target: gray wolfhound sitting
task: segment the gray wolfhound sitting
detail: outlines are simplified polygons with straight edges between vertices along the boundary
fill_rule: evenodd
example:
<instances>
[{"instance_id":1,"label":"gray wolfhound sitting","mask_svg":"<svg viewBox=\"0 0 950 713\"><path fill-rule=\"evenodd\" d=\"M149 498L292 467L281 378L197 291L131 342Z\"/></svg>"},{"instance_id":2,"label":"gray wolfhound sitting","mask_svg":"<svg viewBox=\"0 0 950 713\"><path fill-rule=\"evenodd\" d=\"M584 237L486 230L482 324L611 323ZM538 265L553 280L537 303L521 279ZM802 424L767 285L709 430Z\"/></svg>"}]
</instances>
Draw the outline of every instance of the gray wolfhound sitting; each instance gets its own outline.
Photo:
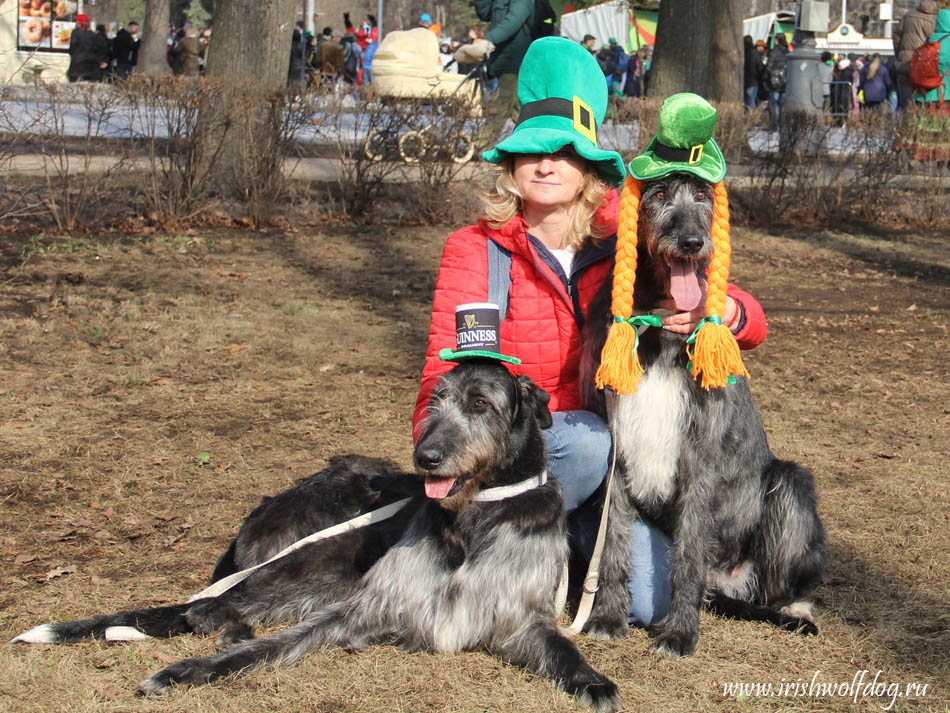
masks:
<instances>
[{"instance_id":1,"label":"gray wolfhound sitting","mask_svg":"<svg viewBox=\"0 0 950 713\"><path fill-rule=\"evenodd\" d=\"M31 643L58 643L105 637L107 628L126 624L154 636L220 632L221 654L178 662L144 680L139 687L147 694L160 694L176 683L200 684L262 665L290 664L323 645L360 649L377 642L396 642L408 649L450 653L482 647L511 663L548 678L598 711L616 711L620 706L616 685L590 667L576 645L557 631L554 599L567 553L565 517L559 484L546 478L542 429L551 425L547 394L525 376L514 378L504 366L494 361L470 360L447 373L434 391L424 432L413 453L418 476L399 473L393 463L346 456L278 496L266 499L248 518L215 569L215 579L263 561L300 536L409 495L410 501L388 520L307 545L263 567L225 593L190 603L96 617L88 620L36 627L13 640ZM253 638L253 626L289 622L292 627L261 639Z\"/></svg>"},{"instance_id":2,"label":"gray wolfhound sitting","mask_svg":"<svg viewBox=\"0 0 950 713\"><path fill-rule=\"evenodd\" d=\"M763 426L743 375L730 385L707 390L690 374L684 336L655 326L642 326L636 351L644 373L633 393L607 393L610 409L604 409L604 394L592 387L611 321L611 277L590 307L584 368L588 408L608 412L616 446L616 480L613 484L599 590L587 631L592 635L615 639L626 635L630 604L628 543L634 518L645 517L672 538L670 612L652 629L654 651L676 657L693 654L698 643L700 606L729 617L767 621L781 627L815 635L810 604L798 601L818 584L826 561L826 535L816 512L816 497L810 472L795 463L776 459L769 448ZM714 190L717 201L725 199L725 190L684 172L642 183L636 231L636 264L633 300L634 312L642 315L675 302L677 312L696 309L705 291L706 274L714 248L710 238ZM628 179L624 193L641 185Z\"/></svg>"}]
</instances>

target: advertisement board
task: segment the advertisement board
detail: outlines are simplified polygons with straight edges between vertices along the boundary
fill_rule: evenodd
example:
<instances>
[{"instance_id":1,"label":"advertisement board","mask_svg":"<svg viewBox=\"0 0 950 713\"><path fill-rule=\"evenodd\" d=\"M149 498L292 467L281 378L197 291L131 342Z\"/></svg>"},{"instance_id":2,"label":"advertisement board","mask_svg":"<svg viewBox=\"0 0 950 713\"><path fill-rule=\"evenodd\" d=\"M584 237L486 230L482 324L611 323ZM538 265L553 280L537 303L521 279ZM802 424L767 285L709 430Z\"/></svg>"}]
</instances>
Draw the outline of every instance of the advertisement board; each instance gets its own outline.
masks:
<instances>
[{"instance_id":1,"label":"advertisement board","mask_svg":"<svg viewBox=\"0 0 950 713\"><path fill-rule=\"evenodd\" d=\"M64 52L69 48L70 37L75 25L75 18L77 10L76 3L68 0L17 0L17 50Z\"/></svg>"}]
</instances>

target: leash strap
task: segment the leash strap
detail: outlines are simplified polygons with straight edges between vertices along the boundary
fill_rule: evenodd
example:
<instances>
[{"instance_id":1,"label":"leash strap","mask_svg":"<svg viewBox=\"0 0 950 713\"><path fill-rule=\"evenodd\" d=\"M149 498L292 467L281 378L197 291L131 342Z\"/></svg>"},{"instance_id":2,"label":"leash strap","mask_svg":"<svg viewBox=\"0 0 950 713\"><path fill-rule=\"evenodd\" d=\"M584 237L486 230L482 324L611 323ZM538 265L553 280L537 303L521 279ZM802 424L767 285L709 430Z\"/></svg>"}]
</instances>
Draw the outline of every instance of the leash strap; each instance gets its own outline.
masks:
<instances>
[{"instance_id":1,"label":"leash strap","mask_svg":"<svg viewBox=\"0 0 950 713\"><path fill-rule=\"evenodd\" d=\"M402 509L412 498L406 498L356 517L312 534L294 543L264 562L222 578L188 599L189 603L199 599L216 597L232 588L250 576L254 571L275 561L306 545L389 519ZM491 502L510 498L546 484L548 479L547 470L536 476L512 485L486 489L475 494L471 500L479 502Z\"/></svg>"},{"instance_id":2,"label":"leash strap","mask_svg":"<svg viewBox=\"0 0 950 713\"><path fill-rule=\"evenodd\" d=\"M595 544L583 585L583 591L573 623L568 627L559 627L562 634L568 637L573 637L580 633L588 620L599 588L599 569L605 540L616 461L616 439L612 439L611 462L607 477L605 499ZM611 392L607 391L607 401L608 423L612 420L610 416L612 411L613 403Z\"/></svg>"}]
</instances>

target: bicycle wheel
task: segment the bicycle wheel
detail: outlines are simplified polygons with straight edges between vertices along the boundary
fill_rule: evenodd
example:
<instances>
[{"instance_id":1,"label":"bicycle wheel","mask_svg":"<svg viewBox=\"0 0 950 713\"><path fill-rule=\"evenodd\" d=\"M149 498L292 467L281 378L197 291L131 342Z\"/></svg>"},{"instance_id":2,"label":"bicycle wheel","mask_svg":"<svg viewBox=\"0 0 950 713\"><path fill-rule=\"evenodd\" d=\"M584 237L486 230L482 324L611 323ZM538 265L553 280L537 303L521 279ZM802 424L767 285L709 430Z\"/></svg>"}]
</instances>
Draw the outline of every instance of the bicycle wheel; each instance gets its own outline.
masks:
<instances>
[{"instance_id":1,"label":"bicycle wheel","mask_svg":"<svg viewBox=\"0 0 950 713\"><path fill-rule=\"evenodd\" d=\"M365 156L369 159L376 162L380 161L384 158L387 135L384 131L377 129L373 129L368 132L363 144L363 151Z\"/></svg>"},{"instance_id":2,"label":"bicycle wheel","mask_svg":"<svg viewBox=\"0 0 950 713\"><path fill-rule=\"evenodd\" d=\"M403 161L410 164L418 163L425 153L427 149L427 143L426 138L421 132L412 130L403 134L399 139L397 143L399 154Z\"/></svg>"},{"instance_id":3,"label":"bicycle wheel","mask_svg":"<svg viewBox=\"0 0 950 713\"><path fill-rule=\"evenodd\" d=\"M471 136L464 132L459 132L453 136L450 142L451 160L457 164L463 165L472 159L474 152L474 143Z\"/></svg>"}]
</instances>

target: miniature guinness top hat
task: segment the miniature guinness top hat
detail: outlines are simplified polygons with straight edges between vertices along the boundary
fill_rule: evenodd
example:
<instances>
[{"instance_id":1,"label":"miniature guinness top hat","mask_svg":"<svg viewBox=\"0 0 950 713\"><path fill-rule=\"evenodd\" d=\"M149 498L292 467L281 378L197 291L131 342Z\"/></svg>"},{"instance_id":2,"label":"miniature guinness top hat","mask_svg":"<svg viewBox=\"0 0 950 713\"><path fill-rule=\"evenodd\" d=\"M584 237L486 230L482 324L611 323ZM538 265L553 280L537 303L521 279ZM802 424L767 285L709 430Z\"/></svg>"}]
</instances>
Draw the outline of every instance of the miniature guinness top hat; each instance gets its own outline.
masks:
<instances>
[{"instance_id":1,"label":"miniature guinness top hat","mask_svg":"<svg viewBox=\"0 0 950 713\"><path fill-rule=\"evenodd\" d=\"M456 351L445 347L439 353L439 358L443 361L457 362L465 359L478 358L485 358L517 364L521 363L521 359L500 354L499 306L491 303L473 303L456 306Z\"/></svg>"},{"instance_id":2,"label":"miniature guinness top hat","mask_svg":"<svg viewBox=\"0 0 950 713\"><path fill-rule=\"evenodd\" d=\"M608 101L607 89L602 70L590 52L578 43L562 37L544 37L533 42L526 53L518 73L518 99L522 108L513 132L490 150L482 154L484 161L499 164L507 154L552 154L569 145L579 156L591 162L601 177L615 187L623 183L626 172L622 158L618 152L598 148L597 132L604 119Z\"/></svg>"}]
</instances>

